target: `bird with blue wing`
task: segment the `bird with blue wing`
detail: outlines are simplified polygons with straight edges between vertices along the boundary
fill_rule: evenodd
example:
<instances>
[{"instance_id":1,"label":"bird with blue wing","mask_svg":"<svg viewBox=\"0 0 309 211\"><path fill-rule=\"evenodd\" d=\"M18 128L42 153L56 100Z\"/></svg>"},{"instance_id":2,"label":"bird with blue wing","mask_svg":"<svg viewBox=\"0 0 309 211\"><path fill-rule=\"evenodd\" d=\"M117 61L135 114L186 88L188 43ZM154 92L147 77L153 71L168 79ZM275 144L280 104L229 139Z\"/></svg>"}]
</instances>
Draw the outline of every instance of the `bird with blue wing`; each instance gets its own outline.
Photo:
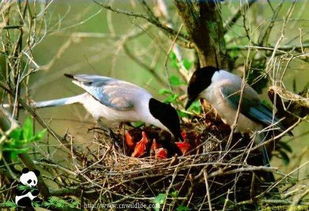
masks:
<instances>
[{"instance_id":1,"label":"bird with blue wing","mask_svg":"<svg viewBox=\"0 0 309 211\"><path fill-rule=\"evenodd\" d=\"M205 66L207 67L199 68L195 71L190 79L187 90L188 100L185 106L187 110L193 102L198 99L205 99L216 111L221 118L223 122L231 126L235 123L235 118L238 118L235 127L236 131L243 133L250 133L260 131L265 127L272 125L274 130L285 131L285 128L280 121L267 106L262 103L257 92L246 83L238 76L227 71L211 66ZM264 145L261 149L263 156L263 161L264 165L269 166L269 157ZM261 134L258 133L255 143L259 144L264 141L267 133Z\"/></svg>"},{"instance_id":2,"label":"bird with blue wing","mask_svg":"<svg viewBox=\"0 0 309 211\"><path fill-rule=\"evenodd\" d=\"M177 140L183 140L181 135L180 122L177 112L170 104L163 103L157 100L146 90L132 83L120 80L114 78L96 75L78 74L77 75L65 74L65 76L72 79L72 82L86 91L85 93L75 96L64 98L39 102L35 102L31 104L32 107L39 108L52 107L77 103L82 104L89 113L97 120L101 119L106 120L109 122L117 122L119 123L141 121L147 124L155 126L169 132ZM174 143L172 149L179 154L179 150Z\"/></svg>"}]
</instances>

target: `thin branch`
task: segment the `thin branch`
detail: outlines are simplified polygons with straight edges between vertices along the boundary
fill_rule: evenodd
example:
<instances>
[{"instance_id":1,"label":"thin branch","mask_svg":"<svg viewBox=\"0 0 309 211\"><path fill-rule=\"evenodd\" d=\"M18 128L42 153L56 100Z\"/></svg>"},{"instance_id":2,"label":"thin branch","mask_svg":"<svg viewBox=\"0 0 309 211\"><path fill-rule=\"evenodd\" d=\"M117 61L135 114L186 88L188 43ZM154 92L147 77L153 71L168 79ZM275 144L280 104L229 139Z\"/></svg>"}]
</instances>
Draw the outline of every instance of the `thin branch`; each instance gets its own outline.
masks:
<instances>
[{"instance_id":1,"label":"thin branch","mask_svg":"<svg viewBox=\"0 0 309 211\"><path fill-rule=\"evenodd\" d=\"M139 65L150 73L151 73L154 78L163 86L167 86L167 85L164 81L157 73L154 68L153 68L149 66L136 56L130 51L127 45L127 43L126 42L123 46L124 51L128 56L128 57L134 61Z\"/></svg>"},{"instance_id":2,"label":"thin branch","mask_svg":"<svg viewBox=\"0 0 309 211\"><path fill-rule=\"evenodd\" d=\"M238 20L241 16L242 12L250 8L257 0L252 0L247 3L249 4L245 4L240 8L238 10L232 18L225 24L224 29L224 34L228 32L228 31Z\"/></svg>"},{"instance_id":3,"label":"thin branch","mask_svg":"<svg viewBox=\"0 0 309 211\"><path fill-rule=\"evenodd\" d=\"M177 59L180 66L179 70L180 74L184 80L188 82L189 80L189 73L184 66L182 62L183 59L182 56L181 52L176 42L174 45L174 43L177 39L175 38L172 44L173 51L175 54ZM169 27L173 27L173 24L171 20L170 19L166 4L164 0L159 0L157 3L160 10L160 11L166 20L167 24ZM182 28L182 24L180 28L179 28L178 32L179 34Z\"/></svg>"},{"instance_id":4,"label":"thin branch","mask_svg":"<svg viewBox=\"0 0 309 211\"><path fill-rule=\"evenodd\" d=\"M255 46L247 45L245 46L237 46L229 47L228 46L227 51L240 50L256 49L260 50L269 51L273 51L275 48L274 46ZM300 46L291 45L287 45L279 47L276 48L276 49L282 53L287 53L286 51L292 50L293 51L301 51L302 49L309 48L309 43L305 43Z\"/></svg>"},{"instance_id":5,"label":"thin branch","mask_svg":"<svg viewBox=\"0 0 309 211\"><path fill-rule=\"evenodd\" d=\"M145 20L154 25L168 34L174 36L172 37L177 37L177 39L180 39L181 37L181 42L183 42L187 43L186 46L191 46L190 38L189 36L182 33L178 34L178 32L166 26L165 26L157 20L151 18L139 13L135 13L130 11L120 10L121 9L112 8L111 6L103 4L94 0L93 0L95 3L106 9L114 12L118 14L121 14L137 18L140 18Z\"/></svg>"},{"instance_id":6,"label":"thin branch","mask_svg":"<svg viewBox=\"0 0 309 211\"><path fill-rule=\"evenodd\" d=\"M143 7L149 16L151 18L159 22L159 19L155 16L153 12L145 0L141 0L141 3Z\"/></svg>"},{"instance_id":7,"label":"thin branch","mask_svg":"<svg viewBox=\"0 0 309 211\"><path fill-rule=\"evenodd\" d=\"M208 178L211 178L222 175L226 175L238 173L245 172L261 171L272 172L275 170L279 169L275 167L256 166L250 166L252 167L243 167L227 171L222 171L222 169L220 169L208 175Z\"/></svg>"},{"instance_id":8,"label":"thin branch","mask_svg":"<svg viewBox=\"0 0 309 211\"><path fill-rule=\"evenodd\" d=\"M281 1L275 10L270 22L269 23L268 27L266 28L265 32L260 34L258 42L259 45L262 45L268 42L269 37L272 29L279 14L279 12L281 9L284 1L282 0Z\"/></svg>"}]
</instances>

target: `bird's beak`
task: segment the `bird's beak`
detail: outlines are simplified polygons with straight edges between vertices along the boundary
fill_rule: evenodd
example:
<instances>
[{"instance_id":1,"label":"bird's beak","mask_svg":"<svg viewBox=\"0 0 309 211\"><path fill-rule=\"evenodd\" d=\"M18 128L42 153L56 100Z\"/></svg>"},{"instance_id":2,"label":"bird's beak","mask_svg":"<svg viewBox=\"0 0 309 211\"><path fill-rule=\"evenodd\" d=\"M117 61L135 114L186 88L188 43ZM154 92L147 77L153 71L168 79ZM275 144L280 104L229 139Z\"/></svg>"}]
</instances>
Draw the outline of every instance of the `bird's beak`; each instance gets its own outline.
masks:
<instances>
[{"instance_id":1,"label":"bird's beak","mask_svg":"<svg viewBox=\"0 0 309 211\"><path fill-rule=\"evenodd\" d=\"M189 98L186 103L185 108L187 110L195 100L195 98Z\"/></svg>"}]
</instances>

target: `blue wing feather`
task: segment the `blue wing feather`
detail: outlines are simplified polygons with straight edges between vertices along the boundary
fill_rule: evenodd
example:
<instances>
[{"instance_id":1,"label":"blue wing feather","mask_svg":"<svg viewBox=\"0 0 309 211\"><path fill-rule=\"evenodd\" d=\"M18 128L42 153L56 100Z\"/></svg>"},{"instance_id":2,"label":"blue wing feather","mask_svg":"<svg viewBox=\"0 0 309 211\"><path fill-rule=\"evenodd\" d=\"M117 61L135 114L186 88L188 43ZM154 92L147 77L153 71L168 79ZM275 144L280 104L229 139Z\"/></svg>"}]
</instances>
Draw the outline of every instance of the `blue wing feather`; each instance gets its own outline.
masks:
<instances>
[{"instance_id":1,"label":"blue wing feather","mask_svg":"<svg viewBox=\"0 0 309 211\"><path fill-rule=\"evenodd\" d=\"M248 118L267 126L278 121L278 119L274 116L273 115L272 111L259 100L260 99L255 96L251 95L250 94L248 90L244 90L243 95L243 99L242 97L240 108L240 112ZM224 97L232 108L237 109L240 101L240 93L239 89L231 87L225 86L226 87L221 87L221 92ZM279 126L282 129L284 129L282 125L280 123ZM249 91L252 92L252 90Z\"/></svg>"},{"instance_id":2,"label":"blue wing feather","mask_svg":"<svg viewBox=\"0 0 309 211\"><path fill-rule=\"evenodd\" d=\"M119 80L107 77L94 75L87 75L83 74L81 75L73 75L73 82L82 88L91 95L97 100L101 103L106 106L120 111L124 111L132 109L134 107L134 103L129 95L132 94L132 89L138 89L139 87L129 83Z\"/></svg>"}]
</instances>

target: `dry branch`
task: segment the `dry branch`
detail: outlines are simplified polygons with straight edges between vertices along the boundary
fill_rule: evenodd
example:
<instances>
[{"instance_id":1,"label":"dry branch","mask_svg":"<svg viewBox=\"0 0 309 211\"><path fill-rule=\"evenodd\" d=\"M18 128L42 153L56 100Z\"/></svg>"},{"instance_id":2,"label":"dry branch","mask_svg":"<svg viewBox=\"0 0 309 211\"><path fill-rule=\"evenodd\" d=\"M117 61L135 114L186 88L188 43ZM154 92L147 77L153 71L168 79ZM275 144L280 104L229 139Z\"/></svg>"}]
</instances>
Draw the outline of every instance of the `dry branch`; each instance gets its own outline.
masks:
<instances>
[{"instance_id":1,"label":"dry branch","mask_svg":"<svg viewBox=\"0 0 309 211\"><path fill-rule=\"evenodd\" d=\"M180 42L183 46L187 46L190 47L191 45L190 38L186 35L182 33L179 33L171 28L168 27L159 22L156 18L152 18L144 15L142 14L136 13L129 11L122 10L114 8L111 7L111 6L103 4L94 0L93 1L102 7L106 9L114 12L118 14L121 14L137 18L141 18L154 25L169 35L172 35L173 38L177 38L176 40Z\"/></svg>"},{"instance_id":2,"label":"dry branch","mask_svg":"<svg viewBox=\"0 0 309 211\"><path fill-rule=\"evenodd\" d=\"M281 87L277 86L272 86L270 87L269 88L269 92L274 92L274 93L279 95L281 99L288 101L291 101L296 104L300 107L304 108L305 109L309 109L309 93L305 93L303 94L308 96L304 97L300 95L296 94Z\"/></svg>"}]
</instances>

